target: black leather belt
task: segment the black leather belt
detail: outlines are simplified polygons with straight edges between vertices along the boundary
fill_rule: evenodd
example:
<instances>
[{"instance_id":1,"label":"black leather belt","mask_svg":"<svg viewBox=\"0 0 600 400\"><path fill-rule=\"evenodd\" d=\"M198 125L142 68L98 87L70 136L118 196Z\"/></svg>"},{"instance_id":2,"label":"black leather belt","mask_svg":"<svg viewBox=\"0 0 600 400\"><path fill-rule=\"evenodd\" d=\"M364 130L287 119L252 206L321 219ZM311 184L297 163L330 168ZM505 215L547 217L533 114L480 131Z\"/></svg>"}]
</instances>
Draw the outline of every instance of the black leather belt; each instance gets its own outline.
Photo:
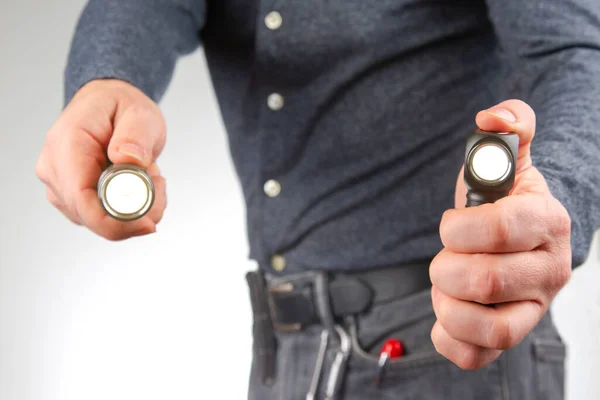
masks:
<instances>
[{"instance_id":1,"label":"black leather belt","mask_svg":"<svg viewBox=\"0 0 600 400\"><path fill-rule=\"evenodd\" d=\"M249 288L253 314L254 357L259 378L264 384L272 385L275 377L277 344L275 332L292 332L301 330L307 326L319 323L330 329L337 320L349 315L355 315L366 311L374 305L414 294L430 287L429 268L430 260L399 266L362 272L340 273L309 272L293 276L277 277L264 274L258 271L249 272L246 276Z\"/></svg>"},{"instance_id":2,"label":"black leather belt","mask_svg":"<svg viewBox=\"0 0 600 400\"><path fill-rule=\"evenodd\" d=\"M334 318L341 318L348 315L355 315L364 312L374 305L398 298L404 297L426 289L431 286L429 275L429 260L421 262L394 267L353 273L339 273L331 274L326 284L329 297L329 305ZM318 283L312 278L304 278L300 276L281 280L274 280L267 282L270 317L276 330L281 331L297 331L305 327L319 322L319 305L315 298L315 287Z\"/></svg>"}]
</instances>

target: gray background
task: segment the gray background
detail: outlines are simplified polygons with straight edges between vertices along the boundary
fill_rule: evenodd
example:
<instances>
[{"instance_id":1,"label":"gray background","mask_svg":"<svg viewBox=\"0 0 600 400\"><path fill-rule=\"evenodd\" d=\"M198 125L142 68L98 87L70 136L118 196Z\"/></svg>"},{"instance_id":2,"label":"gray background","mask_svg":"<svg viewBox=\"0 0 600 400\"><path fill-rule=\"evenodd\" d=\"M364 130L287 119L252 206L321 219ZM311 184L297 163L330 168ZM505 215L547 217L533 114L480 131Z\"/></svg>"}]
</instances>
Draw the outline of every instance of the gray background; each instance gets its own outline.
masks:
<instances>
[{"instance_id":1,"label":"gray background","mask_svg":"<svg viewBox=\"0 0 600 400\"><path fill-rule=\"evenodd\" d=\"M244 399L250 360L250 312L243 272L255 266L246 260L247 249L242 198L229 156L224 130L201 51L182 60L161 106L168 123L167 147L158 162L167 180L169 207L156 235L117 243L108 242L68 222L46 202L43 186L35 178L34 166L46 134L62 107L62 74L72 32L83 1L0 0L0 157L4 163L0 178L0 400L195 399L210 397ZM554 305L556 319L563 336L569 345L568 388L569 399L600 399L600 257L595 245L586 265L579 269ZM205 274L208 265L219 264L219 274ZM216 318L223 321L221 328L214 328Z\"/></svg>"}]
</instances>

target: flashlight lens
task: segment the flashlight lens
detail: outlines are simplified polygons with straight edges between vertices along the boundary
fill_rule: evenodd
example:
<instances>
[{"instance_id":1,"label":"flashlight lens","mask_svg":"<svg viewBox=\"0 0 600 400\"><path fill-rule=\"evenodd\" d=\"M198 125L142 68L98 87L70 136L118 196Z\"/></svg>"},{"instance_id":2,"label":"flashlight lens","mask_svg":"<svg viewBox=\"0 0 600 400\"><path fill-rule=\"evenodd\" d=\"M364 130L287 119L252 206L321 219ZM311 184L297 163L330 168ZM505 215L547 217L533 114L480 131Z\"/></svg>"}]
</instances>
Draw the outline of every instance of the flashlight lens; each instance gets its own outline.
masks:
<instances>
[{"instance_id":1,"label":"flashlight lens","mask_svg":"<svg viewBox=\"0 0 600 400\"><path fill-rule=\"evenodd\" d=\"M116 212L122 214L133 214L139 211L145 206L149 199L149 191L145 182L138 175L131 173L124 172L118 174L111 178L106 187L106 202Z\"/></svg>"},{"instance_id":2,"label":"flashlight lens","mask_svg":"<svg viewBox=\"0 0 600 400\"><path fill-rule=\"evenodd\" d=\"M493 143L487 143L476 149L471 159L471 169L478 179L489 182L498 182L504 180L509 174L511 166L511 160L509 155L505 149L500 145Z\"/></svg>"}]
</instances>

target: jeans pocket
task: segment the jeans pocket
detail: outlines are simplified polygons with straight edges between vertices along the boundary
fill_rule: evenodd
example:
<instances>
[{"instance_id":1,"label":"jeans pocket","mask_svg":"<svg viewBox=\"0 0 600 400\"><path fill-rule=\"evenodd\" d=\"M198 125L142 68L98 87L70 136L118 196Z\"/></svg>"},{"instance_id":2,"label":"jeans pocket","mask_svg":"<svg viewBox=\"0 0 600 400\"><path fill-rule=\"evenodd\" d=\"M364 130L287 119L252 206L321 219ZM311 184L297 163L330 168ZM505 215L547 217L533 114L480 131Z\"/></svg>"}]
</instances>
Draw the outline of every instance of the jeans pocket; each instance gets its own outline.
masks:
<instances>
[{"instance_id":1,"label":"jeans pocket","mask_svg":"<svg viewBox=\"0 0 600 400\"><path fill-rule=\"evenodd\" d=\"M400 369L421 366L433 363L444 363L449 361L437 352L432 344L431 346L419 346L419 350L411 352L398 358L388 360L385 369L390 372ZM376 373L377 365L379 361L379 350L381 346L377 345L371 345L368 347L363 347L355 324L349 323L349 330L352 346L351 356L352 364L358 368L367 368ZM406 330L402 329L397 331L390 332L390 337L402 338L401 333ZM423 336L428 332L424 331ZM376 343L380 343L379 339ZM424 342L427 339L423 338Z\"/></svg>"},{"instance_id":2,"label":"jeans pocket","mask_svg":"<svg viewBox=\"0 0 600 400\"><path fill-rule=\"evenodd\" d=\"M454 399L469 400L480 399L493 400L502 398L502 371L497 361L476 371L464 371L436 351L430 336L431 329L436 319L432 309L429 293L422 293L409 298L396 301L381 306L370 315L357 317L347 322L352 346L348 364L348 377L344 390L348 400L361 399L395 399L404 398L413 400L422 399ZM390 338L396 338L406 345L406 353L399 358L387 360L378 388L374 385L378 372L379 351L382 343Z\"/></svg>"},{"instance_id":3,"label":"jeans pocket","mask_svg":"<svg viewBox=\"0 0 600 400\"><path fill-rule=\"evenodd\" d=\"M356 341L362 351L376 358L378 357L379 351L386 340L394 338L400 340L404 345L407 354L400 359L390 361L397 361L411 359L418 353L436 353L430 337L430 333L436 319L431 303L430 290L426 290L407 297L398 299L374 306L369 312L355 317L354 322L354 327L356 331Z\"/></svg>"},{"instance_id":4,"label":"jeans pocket","mask_svg":"<svg viewBox=\"0 0 600 400\"><path fill-rule=\"evenodd\" d=\"M567 352L566 345L558 338L533 338L532 347L536 372L536 387L539 400L563 400L565 395L565 364Z\"/></svg>"}]
</instances>

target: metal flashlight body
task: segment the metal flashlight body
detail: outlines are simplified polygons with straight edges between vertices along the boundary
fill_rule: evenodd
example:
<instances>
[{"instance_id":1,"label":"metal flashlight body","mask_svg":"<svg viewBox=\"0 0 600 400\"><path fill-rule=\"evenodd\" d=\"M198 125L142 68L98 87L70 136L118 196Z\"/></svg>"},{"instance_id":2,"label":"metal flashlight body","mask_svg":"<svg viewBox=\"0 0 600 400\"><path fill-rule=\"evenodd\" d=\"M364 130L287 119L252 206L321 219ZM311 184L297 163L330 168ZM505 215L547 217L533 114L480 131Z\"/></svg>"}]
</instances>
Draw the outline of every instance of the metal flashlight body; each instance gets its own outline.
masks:
<instances>
[{"instance_id":1,"label":"metal flashlight body","mask_svg":"<svg viewBox=\"0 0 600 400\"><path fill-rule=\"evenodd\" d=\"M131 221L136 220L144 216L151 208L154 202L155 196L155 189L151 178L145 170L138 166L130 164L110 164L102 173L98 181L97 189L98 197L102 206L110 216L120 221Z\"/></svg>"},{"instance_id":2,"label":"metal flashlight body","mask_svg":"<svg viewBox=\"0 0 600 400\"><path fill-rule=\"evenodd\" d=\"M515 133L504 133L475 130L467 137L464 168L464 181L467 188L466 207L471 207L487 203L492 203L508 195L514 184L519 143L519 136Z\"/></svg>"}]
</instances>

